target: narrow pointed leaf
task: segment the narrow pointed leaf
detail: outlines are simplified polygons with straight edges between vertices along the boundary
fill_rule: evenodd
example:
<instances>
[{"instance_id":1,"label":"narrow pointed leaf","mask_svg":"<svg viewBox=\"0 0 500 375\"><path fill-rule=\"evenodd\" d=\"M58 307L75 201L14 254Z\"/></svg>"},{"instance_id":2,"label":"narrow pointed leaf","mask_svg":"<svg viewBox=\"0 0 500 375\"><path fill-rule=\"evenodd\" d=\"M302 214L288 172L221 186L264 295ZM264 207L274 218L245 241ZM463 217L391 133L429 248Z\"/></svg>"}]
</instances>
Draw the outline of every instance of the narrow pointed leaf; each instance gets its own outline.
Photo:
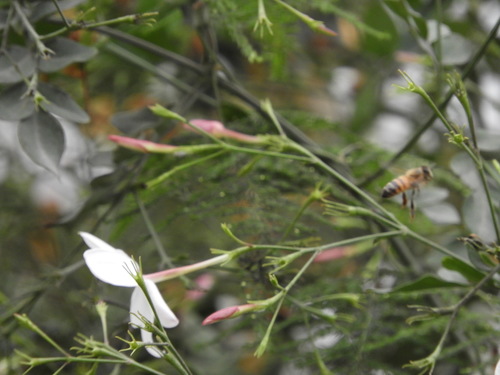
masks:
<instances>
[{"instance_id":1,"label":"narrow pointed leaf","mask_svg":"<svg viewBox=\"0 0 500 375\"><path fill-rule=\"evenodd\" d=\"M391 293L403 293L426 292L434 292L438 289L449 288L460 288L467 287L467 285L451 282L443 280L431 275L425 275L419 279L399 286L391 291Z\"/></svg>"},{"instance_id":2,"label":"narrow pointed leaf","mask_svg":"<svg viewBox=\"0 0 500 375\"><path fill-rule=\"evenodd\" d=\"M399 35L391 17L387 13L384 7L380 6L379 2L371 2L369 6L366 7L366 12L363 18L364 23L374 30L383 31L386 33L386 38L381 39L379 35L369 34L364 35L362 47L364 51L368 51L377 55L388 55L394 52L399 44Z\"/></svg>"},{"instance_id":3,"label":"narrow pointed leaf","mask_svg":"<svg viewBox=\"0 0 500 375\"><path fill-rule=\"evenodd\" d=\"M85 46L66 38L56 38L45 44L48 48L56 53L48 59L40 61L39 68L44 72L48 73L57 71L72 63L79 62L84 62L92 58L98 51L94 48Z\"/></svg>"},{"instance_id":4,"label":"narrow pointed leaf","mask_svg":"<svg viewBox=\"0 0 500 375\"><path fill-rule=\"evenodd\" d=\"M35 108L34 99L30 96L23 96L26 92L27 88L24 83L19 83L9 87L0 94L0 119L8 121L15 121L20 120L29 116L34 112Z\"/></svg>"},{"instance_id":5,"label":"narrow pointed leaf","mask_svg":"<svg viewBox=\"0 0 500 375\"><path fill-rule=\"evenodd\" d=\"M385 1L384 5L388 6L394 13L398 15L404 19L408 22L413 21L419 32L419 36L425 39L428 33L426 20L423 16L414 9L411 8L409 4L405 7L404 3L400 1Z\"/></svg>"},{"instance_id":6,"label":"narrow pointed leaf","mask_svg":"<svg viewBox=\"0 0 500 375\"><path fill-rule=\"evenodd\" d=\"M65 139L63 130L61 124L51 115L43 110L35 111L31 116L29 116L21 121L18 128L18 137L21 145L24 151L34 163L55 173L58 171L61 158L65 148Z\"/></svg>"},{"instance_id":7,"label":"narrow pointed leaf","mask_svg":"<svg viewBox=\"0 0 500 375\"><path fill-rule=\"evenodd\" d=\"M467 247L467 254L471 264L479 270L486 272L490 271L494 265L491 260L492 259L489 259L485 253L483 254L476 250L476 249L469 247Z\"/></svg>"},{"instance_id":8,"label":"narrow pointed leaf","mask_svg":"<svg viewBox=\"0 0 500 375\"><path fill-rule=\"evenodd\" d=\"M41 103L42 107L47 111L70 121L73 121L79 123L87 123L90 119L87 113L65 92L54 86L40 82L38 88L41 94L45 97L46 101Z\"/></svg>"},{"instance_id":9,"label":"narrow pointed leaf","mask_svg":"<svg viewBox=\"0 0 500 375\"><path fill-rule=\"evenodd\" d=\"M455 258L446 257L442 259L442 264L446 269L458 272L463 276L470 282L475 283L479 282L485 275L481 272L471 266L463 261Z\"/></svg>"},{"instance_id":10,"label":"narrow pointed leaf","mask_svg":"<svg viewBox=\"0 0 500 375\"><path fill-rule=\"evenodd\" d=\"M31 52L24 47L13 45L4 53L0 54L0 83L3 84L15 83L23 80L23 77L29 77L35 72L35 63ZM13 61L17 65L12 65ZM9 57L5 54L9 54Z\"/></svg>"}]
</instances>

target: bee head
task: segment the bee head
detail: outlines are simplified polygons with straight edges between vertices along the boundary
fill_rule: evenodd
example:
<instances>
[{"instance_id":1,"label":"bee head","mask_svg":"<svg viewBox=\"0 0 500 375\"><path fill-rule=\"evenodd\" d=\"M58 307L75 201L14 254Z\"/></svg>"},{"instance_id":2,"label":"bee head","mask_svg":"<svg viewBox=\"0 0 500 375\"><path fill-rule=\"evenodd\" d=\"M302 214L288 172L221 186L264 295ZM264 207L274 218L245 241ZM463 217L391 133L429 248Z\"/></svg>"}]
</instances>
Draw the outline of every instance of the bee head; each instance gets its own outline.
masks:
<instances>
[{"instance_id":1,"label":"bee head","mask_svg":"<svg viewBox=\"0 0 500 375\"><path fill-rule=\"evenodd\" d=\"M433 176L431 169L427 166L421 166L421 169L423 173L424 179L425 181L429 181L432 180Z\"/></svg>"}]
</instances>

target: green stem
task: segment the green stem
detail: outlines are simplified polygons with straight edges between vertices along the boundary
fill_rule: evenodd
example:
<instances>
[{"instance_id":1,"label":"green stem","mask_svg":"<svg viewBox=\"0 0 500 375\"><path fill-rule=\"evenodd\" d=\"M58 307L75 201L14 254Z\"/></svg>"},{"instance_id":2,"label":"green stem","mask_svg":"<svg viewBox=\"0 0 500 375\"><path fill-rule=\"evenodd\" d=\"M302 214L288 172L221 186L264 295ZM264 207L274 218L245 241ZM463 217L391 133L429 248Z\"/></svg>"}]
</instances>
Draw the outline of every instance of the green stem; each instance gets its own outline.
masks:
<instances>
[{"instance_id":1,"label":"green stem","mask_svg":"<svg viewBox=\"0 0 500 375\"><path fill-rule=\"evenodd\" d=\"M289 292L290 290L302 276L303 274L314 260L316 257L320 252L319 250L316 250L308 260L301 268L293 278L284 289L285 294Z\"/></svg>"},{"instance_id":2,"label":"green stem","mask_svg":"<svg viewBox=\"0 0 500 375\"><path fill-rule=\"evenodd\" d=\"M417 85L414 91L423 97L427 103L433 110L436 115L441 121L450 133L450 137L454 132L455 134L455 129L444 115L439 108L434 102L423 88ZM465 150L477 166L480 167L481 163L480 156L475 153L466 143L461 143L459 146Z\"/></svg>"},{"instance_id":3,"label":"green stem","mask_svg":"<svg viewBox=\"0 0 500 375\"><path fill-rule=\"evenodd\" d=\"M261 106L263 110L265 110L269 117L271 121L277 129L279 134L284 138L286 138L286 134L277 118L275 113L272 107L271 101L268 99L266 99L261 102Z\"/></svg>"},{"instance_id":4,"label":"green stem","mask_svg":"<svg viewBox=\"0 0 500 375\"><path fill-rule=\"evenodd\" d=\"M43 44L40 37L31 24L24 13L18 1L13 1L12 3L16 12L24 25L25 28L31 36L34 41L37 48L42 58L47 58L49 55L55 53L52 51Z\"/></svg>"},{"instance_id":5,"label":"green stem","mask_svg":"<svg viewBox=\"0 0 500 375\"><path fill-rule=\"evenodd\" d=\"M227 143L224 143L224 147L228 150L254 155L258 155L274 157L281 158L298 161L304 162L308 163L311 162L310 158L297 155L284 153L280 152L269 151L258 149L254 149L235 145Z\"/></svg>"},{"instance_id":6,"label":"green stem","mask_svg":"<svg viewBox=\"0 0 500 375\"><path fill-rule=\"evenodd\" d=\"M415 239L419 241L420 242L424 243L446 255L456 259L464 260L446 248L422 236L417 233L410 230L406 233L407 236Z\"/></svg>"},{"instance_id":7,"label":"green stem","mask_svg":"<svg viewBox=\"0 0 500 375\"><path fill-rule=\"evenodd\" d=\"M108 20L97 22L86 23L82 21L80 22L71 22L64 18L63 20L65 27L48 34L38 37L42 40L50 39L66 33L69 31L87 29L91 29L99 27L109 26L124 23L136 23L141 20L147 18L153 17L158 15L158 12L149 12L145 13L128 15Z\"/></svg>"},{"instance_id":8,"label":"green stem","mask_svg":"<svg viewBox=\"0 0 500 375\"><path fill-rule=\"evenodd\" d=\"M280 298L277 303L277 305L272 318L267 328L266 332L254 354L257 357L261 357L264 353L266 349L271 335L272 329L274 326L277 317L283 303L284 299L285 298Z\"/></svg>"},{"instance_id":9,"label":"green stem","mask_svg":"<svg viewBox=\"0 0 500 375\"><path fill-rule=\"evenodd\" d=\"M149 294L142 275L138 275L134 277L146 297L155 317L155 322L158 323L154 325L159 331L163 340L165 340L167 348L167 353L164 358L183 375L192 375L191 371L185 362L172 344L164 328L161 324L158 314L151 298Z\"/></svg>"},{"instance_id":10,"label":"green stem","mask_svg":"<svg viewBox=\"0 0 500 375\"><path fill-rule=\"evenodd\" d=\"M500 243L500 233L497 216L494 204L486 177L485 171L483 167L483 162L478 168L478 170L481 178L482 184L485 191L490 211L490 214L492 218L493 224L495 231L497 242Z\"/></svg>"},{"instance_id":11,"label":"green stem","mask_svg":"<svg viewBox=\"0 0 500 375\"><path fill-rule=\"evenodd\" d=\"M326 213L327 213L333 216L339 215L356 216L366 216L371 217L380 222L390 227L397 229L401 229L405 230L405 227L395 219L395 218L391 213L391 219L386 218L369 209L361 207L351 206L341 203L332 202L327 200L323 200L326 206Z\"/></svg>"},{"instance_id":12,"label":"green stem","mask_svg":"<svg viewBox=\"0 0 500 375\"><path fill-rule=\"evenodd\" d=\"M490 163L483 163L483 166L490 177L495 180L495 181L500 187L500 173L496 168L495 166ZM496 160L492 161L495 162L495 161Z\"/></svg>"},{"instance_id":13,"label":"green stem","mask_svg":"<svg viewBox=\"0 0 500 375\"><path fill-rule=\"evenodd\" d=\"M297 247L282 245L253 245L250 247L240 248L235 250L247 249L260 250L277 250L292 251L306 253L314 252L318 251L320 252L331 248L344 246L354 244L359 242L375 240L399 236L408 233L403 230L396 230L394 231L390 231L372 234L350 238L343 240L319 246L313 247L297 248Z\"/></svg>"},{"instance_id":14,"label":"green stem","mask_svg":"<svg viewBox=\"0 0 500 375\"><path fill-rule=\"evenodd\" d=\"M25 364L32 366L38 366L53 363L59 362L86 363L117 364L130 365L156 375L165 375L165 373L161 372L149 367L142 364L134 360L129 357L122 359L110 359L90 358L76 357L70 356L72 357L52 357L32 358Z\"/></svg>"},{"instance_id":15,"label":"green stem","mask_svg":"<svg viewBox=\"0 0 500 375\"><path fill-rule=\"evenodd\" d=\"M98 301L95 307L101 321L101 323L103 334L103 340L105 345L109 345L108 335L107 316L107 304L103 301Z\"/></svg>"},{"instance_id":16,"label":"green stem","mask_svg":"<svg viewBox=\"0 0 500 375\"><path fill-rule=\"evenodd\" d=\"M56 8L59 15L63 21L66 26L67 27L69 28L70 27L70 23L68 21L59 5L58 0L52 0L52 2Z\"/></svg>"},{"instance_id":17,"label":"green stem","mask_svg":"<svg viewBox=\"0 0 500 375\"><path fill-rule=\"evenodd\" d=\"M471 135L476 152L478 162L476 163L486 195L494 227L497 239L497 242L500 242L500 233L498 221L496 212L495 208L487 180L486 176L485 167L484 169L485 164L481 156L477 141L475 130L475 123L470 109L468 100L463 100L464 108L467 115L470 131L471 129Z\"/></svg>"},{"instance_id":18,"label":"green stem","mask_svg":"<svg viewBox=\"0 0 500 375\"><path fill-rule=\"evenodd\" d=\"M464 88L462 95L458 96L457 97L462 105L465 111L467 118L469 126L471 132L471 136L475 150L479 153L479 149L475 130L475 124L474 120L470 106L470 103L468 99L467 92L465 91L465 87L461 81L461 84Z\"/></svg>"},{"instance_id":19,"label":"green stem","mask_svg":"<svg viewBox=\"0 0 500 375\"><path fill-rule=\"evenodd\" d=\"M436 71L438 80L437 81L438 85L436 90L439 95L442 93L443 82L443 78L442 51L442 42L443 44L442 37L441 28L443 19L442 4L442 0L436 0L436 10L437 32L437 37L435 50L436 64Z\"/></svg>"},{"instance_id":20,"label":"green stem","mask_svg":"<svg viewBox=\"0 0 500 375\"><path fill-rule=\"evenodd\" d=\"M309 259L301 268L295 275L294 277L288 284L284 289L282 289L278 295L280 296L278 300L276 308L270 323L268 326L265 334L255 353L256 356L259 357L263 354L266 348L269 341L272 330L281 307L286 296L290 290L301 277L320 252L319 250L316 250Z\"/></svg>"},{"instance_id":21,"label":"green stem","mask_svg":"<svg viewBox=\"0 0 500 375\"><path fill-rule=\"evenodd\" d=\"M29 317L24 314L14 314L17 320L22 324L42 337L46 341L51 345L58 351L68 358L72 356L67 352L60 346L49 336L32 321Z\"/></svg>"}]
</instances>

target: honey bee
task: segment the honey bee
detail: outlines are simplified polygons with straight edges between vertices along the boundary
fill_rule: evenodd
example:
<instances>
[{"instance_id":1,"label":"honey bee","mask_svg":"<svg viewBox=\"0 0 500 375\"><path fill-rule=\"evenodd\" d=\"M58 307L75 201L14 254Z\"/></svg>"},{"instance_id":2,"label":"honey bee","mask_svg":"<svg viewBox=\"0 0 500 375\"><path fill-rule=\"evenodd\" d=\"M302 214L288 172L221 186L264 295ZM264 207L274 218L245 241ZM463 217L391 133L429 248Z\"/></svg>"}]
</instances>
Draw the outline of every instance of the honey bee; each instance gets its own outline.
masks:
<instances>
[{"instance_id":1,"label":"honey bee","mask_svg":"<svg viewBox=\"0 0 500 375\"><path fill-rule=\"evenodd\" d=\"M432 180L433 176L431 169L426 166L422 166L408 170L405 174L398 177L386 184L382 191L382 198L390 198L402 192L402 203L403 207L406 207L407 201L406 191L411 190L410 203L410 215L412 219L415 216L414 193L419 190L420 186Z\"/></svg>"}]
</instances>

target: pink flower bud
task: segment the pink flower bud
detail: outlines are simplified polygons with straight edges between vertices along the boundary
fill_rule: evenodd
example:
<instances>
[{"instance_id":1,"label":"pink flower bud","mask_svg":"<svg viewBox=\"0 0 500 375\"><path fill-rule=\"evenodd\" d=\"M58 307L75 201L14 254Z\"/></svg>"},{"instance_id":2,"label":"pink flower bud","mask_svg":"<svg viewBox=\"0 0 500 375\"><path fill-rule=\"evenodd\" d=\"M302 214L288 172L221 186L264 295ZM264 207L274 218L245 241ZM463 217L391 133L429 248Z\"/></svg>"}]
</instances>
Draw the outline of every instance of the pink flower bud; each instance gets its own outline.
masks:
<instances>
[{"instance_id":1,"label":"pink flower bud","mask_svg":"<svg viewBox=\"0 0 500 375\"><path fill-rule=\"evenodd\" d=\"M207 317L202 323L202 325L208 325L223 320L237 317L247 312L263 309L263 306L255 304L243 304L245 305L240 305L227 307L217 311Z\"/></svg>"},{"instance_id":2,"label":"pink flower bud","mask_svg":"<svg viewBox=\"0 0 500 375\"><path fill-rule=\"evenodd\" d=\"M318 263L327 262L341 258L349 256L353 251L353 247L351 246L346 246L342 247L337 247L328 249L323 251L316 256L314 260L314 263Z\"/></svg>"},{"instance_id":3,"label":"pink flower bud","mask_svg":"<svg viewBox=\"0 0 500 375\"><path fill-rule=\"evenodd\" d=\"M217 138L231 138L243 142L252 143L256 143L260 142L259 137L255 136L249 135L228 129L220 122L215 120L194 119L189 122L193 125L212 135ZM191 131L197 131L187 124L183 124L184 128Z\"/></svg>"},{"instance_id":4,"label":"pink flower bud","mask_svg":"<svg viewBox=\"0 0 500 375\"><path fill-rule=\"evenodd\" d=\"M123 136L115 135L109 135L108 139L114 142L123 147L138 151L147 153L150 152L159 152L157 153L166 152L171 152L179 148L176 146L161 144L145 140L142 140Z\"/></svg>"},{"instance_id":5,"label":"pink flower bud","mask_svg":"<svg viewBox=\"0 0 500 375\"><path fill-rule=\"evenodd\" d=\"M224 125L220 122L215 120L194 119L190 121L191 124L215 136L221 135L225 131L227 130ZM189 130L194 130L189 125L185 124L184 123L184 127Z\"/></svg>"}]
</instances>

